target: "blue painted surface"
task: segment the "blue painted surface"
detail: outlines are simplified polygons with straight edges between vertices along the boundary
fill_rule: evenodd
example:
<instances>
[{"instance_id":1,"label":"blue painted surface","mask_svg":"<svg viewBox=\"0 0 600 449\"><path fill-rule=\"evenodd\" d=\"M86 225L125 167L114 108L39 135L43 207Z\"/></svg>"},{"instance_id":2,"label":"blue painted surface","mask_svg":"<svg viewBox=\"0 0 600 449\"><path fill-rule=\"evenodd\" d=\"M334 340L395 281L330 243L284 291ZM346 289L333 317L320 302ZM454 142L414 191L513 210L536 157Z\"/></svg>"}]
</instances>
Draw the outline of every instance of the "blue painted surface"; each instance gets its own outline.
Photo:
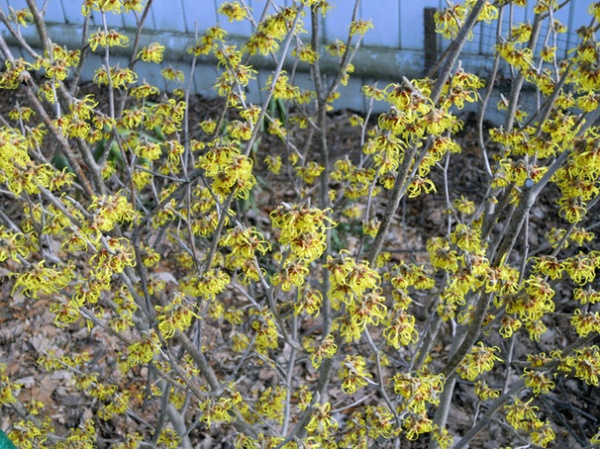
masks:
<instances>
[{"instance_id":1,"label":"blue painted surface","mask_svg":"<svg viewBox=\"0 0 600 449\"><path fill-rule=\"evenodd\" d=\"M360 3L360 17L364 19L370 19L375 27L364 36L363 44L367 46L380 46L392 48L398 48L400 45L400 34L399 17L400 1L395 2L387 0L372 0ZM382 30L378 33L374 30Z\"/></svg>"},{"instance_id":2,"label":"blue painted surface","mask_svg":"<svg viewBox=\"0 0 600 449\"><path fill-rule=\"evenodd\" d=\"M446 0L362 0L358 12L358 18L372 20L374 28L368 31L362 44L369 49L368 56L361 59L360 64L379 69L366 75L398 81L400 76L417 77L422 75L424 35L423 8L445 8ZM136 67L140 81L144 79L162 89L168 88L160 76L161 69L172 65L189 73L188 56L179 54L179 60L168 60L179 50L183 50L193 42L195 35L218 23L231 35L243 38L251 34L253 27L248 21L232 22L217 13L219 6L227 0L155 0L145 23L146 41L158 41L167 47L163 64L140 64ZM71 48L79 48L81 44L81 26L84 20L81 11L81 0L47 0L46 15L50 37L61 44ZM491 61L490 56L497 25L481 23L475 27L473 39L465 46L461 60L465 69L483 75L490 69ZM563 56L578 40L574 30L589 22L588 7L594 0L574 0L553 16L569 27L571 33L559 36L549 44L558 46L558 55ZM354 8L354 0L329 0L333 7L327 17L320 20L325 41L346 40L349 22ZM217 68L199 63L192 83L197 94L213 95L212 86L217 75ZM360 109L364 102L360 86L370 81L355 77L336 106ZM109 28L134 30L138 19L134 13L116 15L108 12L106 19ZM535 2L531 0L527 8L513 7L512 23L531 21ZM9 8L20 9L27 7L26 0L0 0L0 7L9 15ZM267 2L263 0L245 0L256 18L260 17ZM101 13L93 12L90 22L90 33L103 26ZM98 57L92 60L86 70L84 79L91 79L94 68L102 64ZM291 5L293 0L275 0L267 13ZM25 39L34 39L37 35L34 25L20 29ZM254 86L248 86L250 101L260 101L261 90ZM449 44L439 36L437 41L440 52ZM110 62L126 65L128 61L114 56ZM308 13L304 18L304 28L310 31L310 19ZM378 76L383 63L386 67L387 78ZM13 49L15 57L26 56L18 49ZM502 25L504 30L508 29L510 22L506 18ZM262 71L259 76L266 79L270 71ZM0 24L0 33L7 36L7 30ZM72 27L69 33L65 33L65 24ZM544 42L546 30L542 30L541 42Z\"/></svg>"},{"instance_id":3,"label":"blue painted surface","mask_svg":"<svg viewBox=\"0 0 600 449\"><path fill-rule=\"evenodd\" d=\"M372 20L375 27L365 37L365 45L380 47L408 49L421 49L423 42L423 8L429 7L442 8L446 5L444 0L362 0L359 10L359 17ZM226 30L235 35L248 36L252 28L248 22L239 22L229 23L225 17L218 17L216 10L226 0L155 0L152 6L151 16L146 24L147 28L159 31L174 31L188 33L194 33L197 27L200 32L219 21ZM325 20L324 26L327 40L345 38L354 5L353 0L332 0L332 12ZM50 22L76 24L84 22L81 13L81 0L47 0L46 18ZM554 17L574 30L590 20L586 10L593 0L573 0L569 6L557 12ZM136 26L134 13L123 15L106 14L109 27ZM514 8L513 22L528 21L532 19L533 0L526 9ZM0 6L8 12L8 8L21 9L26 7L26 0L0 0ZM259 17L266 2L258 0L245 0L255 15ZM275 4L283 7L289 4L291 0L276 0ZM97 27L101 24L100 14L94 13L94 21ZM308 26L308 16L305 21Z\"/></svg>"},{"instance_id":4,"label":"blue painted surface","mask_svg":"<svg viewBox=\"0 0 600 449\"><path fill-rule=\"evenodd\" d=\"M391 48L403 50L422 50L424 41L423 9L427 7L442 8L446 5L444 0L361 0L358 17L372 20L374 28L368 32L364 39L364 46ZM249 36L252 31L252 25L247 21L230 23L226 17L218 15L217 10L225 0L155 0L144 27L148 30L177 32L194 34L196 30L200 33L217 23L234 36ZM333 0L331 13L323 20L322 25L326 42L347 38L348 25L354 8L354 0ZM49 24L56 23L76 25L84 23L81 11L81 0L47 0L46 17ZM594 1L590 0L573 0L570 5L555 13L554 18L569 26L572 31L589 22L588 7ZM495 25L480 24L476 27L474 39L465 48L472 52L477 53L489 46L488 42L495 33ZM137 22L135 13L117 15L110 13L105 15L109 28L134 28ZM513 8L513 23L531 21L534 2L532 0L526 8ZM20 9L27 7L26 0L0 0L0 5L8 14L9 8ZM265 2L258 0L245 0L256 17L262 15ZM558 36L556 44L562 50L575 41L571 36ZM101 14L94 11L90 25L92 29L102 26ZM286 7L292 0L274 0L277 7ZM309 20L308 15L305 19L305 28L309 30ZM440 47L444 48L447 43L440 39ZM509 21L505 20L504 26L508 29ZM272 6L268 12L271 13L275 10Z\"/></svg>"}]
</instances>

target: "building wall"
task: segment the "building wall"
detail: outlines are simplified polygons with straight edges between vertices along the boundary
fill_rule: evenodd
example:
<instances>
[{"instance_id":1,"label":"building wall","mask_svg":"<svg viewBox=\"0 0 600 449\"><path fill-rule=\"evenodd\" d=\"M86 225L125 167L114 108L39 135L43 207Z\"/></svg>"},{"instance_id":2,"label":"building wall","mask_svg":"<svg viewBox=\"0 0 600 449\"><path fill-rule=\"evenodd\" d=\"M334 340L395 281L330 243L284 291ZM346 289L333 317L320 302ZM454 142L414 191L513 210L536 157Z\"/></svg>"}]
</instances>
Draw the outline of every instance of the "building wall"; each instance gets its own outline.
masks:
<instances>
[{"instance_id":1,"label":"building wall","mask_svg":"<svg viewBox=\"0 0 600 449\"><path fill-rule=\"evenodd\" d=\"M375 27L365 35L362 48L354 60L357 76L345 90L337 106L361 109L365 107L360 90L361 86L374 80L400 80L402 76L417 77L423 74L425 39L424 8L443 8L446 4L445 0L361 0L358 13L361 18L371 19ZM251 25L246 22L229 23L225 18L217 14L217 9L224 0L154 0L150 15L146 21L142 43L158 41L167 47L163 66L171 65L186 70L189 66L185 49L194 39L195 32L199 33L218 22L232 35L242 38L251 34ZM81 0L47 0L46 15L51 37L56 43L73 47L80 47L83 18L81 11ZM482 23L476 26L473 39L467 44L462 60L463 68L484 74L491 64L491 58L482 57L491 54L496 26ZM355 3L350 0L330 0L334 7L321 24L325 41L345 39ZM572 0L570 4L555 14L555 18L574 30L590 21L587 9L593 0ZM199 66L194 78L194 88L199 93L210 95L217 72L209 60ZM140 77L164 89L174 87L165 85L156 66L152 64L140 64L138 71ZM120 29L135 29L136 19L133 13L119 15L107 14L108 27ZM529 1L529 8L515 8L512 21L517 22L531 21L534 1ZM576 34L572 32L558 38L556 44L563 55L576 41ZM9 8L21 9L26 7L26 0L0 0L0 7L8 14ZM433 34L428 42L441 53L448 42ZM258 16L266 2L262 0L245 0ZM21 31L34 44L37 37L33 25ZM101 14L93 13L91 31L102 25ZM253 86L251 92L258 101L262 92ZM259 77L264 80L268 75L268 62ZM287 6L292 0L275 0L275 4ZM9 40L7 30L0 24L0 32ZM309 82L308 76L300 76L300 81ZM86 74L90 79L93 73L91 66ZM118 49L115 49L116 60L118 62ZM503 26L509 26L506 18ZM45 1L37 0L41 6Z\"/></svg>"}]
</instances>

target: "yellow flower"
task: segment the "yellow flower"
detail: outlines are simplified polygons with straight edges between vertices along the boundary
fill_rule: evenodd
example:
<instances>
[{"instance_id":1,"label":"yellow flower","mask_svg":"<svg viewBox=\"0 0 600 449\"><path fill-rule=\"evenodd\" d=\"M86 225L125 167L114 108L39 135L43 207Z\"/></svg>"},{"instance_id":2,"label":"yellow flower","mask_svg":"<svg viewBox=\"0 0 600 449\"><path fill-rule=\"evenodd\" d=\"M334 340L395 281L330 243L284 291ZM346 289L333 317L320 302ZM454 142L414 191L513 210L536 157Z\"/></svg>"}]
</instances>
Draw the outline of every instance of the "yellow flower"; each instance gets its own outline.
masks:
<instances>
[{"instance_id":1,"label":"yellow flower","mask_svg":"<svg viewBox=\"0 0 600 449\"><path fill-rule=\"evenodd\" d=\"M596 266L593 258L581 252L576 255L566 259L562 263L562 267L569 275L573 280L573 281L579 285L583 285L594 280Z\"/></svg>"},{"instance_id":2,"label":"yellow flower","mask_svg":"<svg viewBox=\"0 0 600 449\"><path fill-rule=\"evenodd\" d=\"M347 355L342 363L338 373L340 380L342 380L342 390L347 394L351 394L355 392L360 388L368 385L367 379L372 377L371 373L366 372L366 363L363 357L359 355L354 356L352 355Z\"/></svg>"},{"instance_id":3,"label":"yellow flower","mask_svg":"<svg viewBox=\"0 0 600 449\"><path fill-rule=\"evenodd\" d=\"M247 11L243 5L236 1L235 2L224 2L219 8L218 12L228 17L229 22L238 21L244 20L247 16Z\"/></svg>"},{"instance_id":4,"label":"yellow flower","mask_svg":"<svg viewBox=\"0 0 600 449\"><path fill-rule=\"evenodd\" d=\"M138 53L137 58L145 62L149 62L160 63L163 59L163 54L165 47L158 43L154 42L145 47Z\"/></svg>"},{"instance_id":5,"label":"yellow flower","mask_svg":"<svg viewBox=\"0 0 600 449\"><path fill-rule=\"evenodd\" d=\"M273 388L269 387L261 393L256 406L256 411L266 418L273 420L278 423L281 424L283 420L287 394L287 389L282 386Z\"/></svg>"},{"instance_id":6,"label":"yellow flower","mask_svg":"<svg viewBox=\"0 0 600 449\"><path fill-rule=\"evenodd\" d=\"M42 260L36 264L31 266L27 272L17 275L16 280L13 286L13 293L20 288L23 294L29 297L37 298L41 295L46 295L57 292L68 285L74 274L74 265L68 265L60 269L51 268L45 267L45 261Z\"/></svg>"},{"instance_id":7,"label":"yellow flower","mask_svg":"<svg viewBox=\"0 0 600 449\"><path fill-rule=\"evenodd\" d=\"M212 300L216 297L217 294L221 293L230 282L230 278L228 274L218 269L211 269L199 276L194 276L182 283L182 291L183 291L193 296L202 297Z\"/></svg>"},{"instance_id":8,"label":"yellow flower","mask_svg":"<svg viewBox=\"0 0 600 449\"><path fill-rule=\"evenodd\" d=\"M321 210L317 208L310 208L305 205L288 205L286 204L279 207L270 213L270 216L273 226L281 230L280 235L278 239L281 244L285 245L289 244L294 255L309 262L315 260L321 255L325 248L325 232L337 224L327 216L328 210Z\"/></svg>"},{"instance_id":9,"label":"yellow flower","mask_svg":"<svg viewBox=\"0 0 600 449\"><path fill-rule=\"evenodd\" d=\"M127 363L133 366L150 362L154 356L160 352L160 341L155 331L150 331L138 341L129 345L128 350Z\"/></svg>"},{"instance_id":10,"label":"yellow flower","mask_svg":"<svg viewBox=\"0 0 600 449\"><path fill-rule=\"evenodd\" d=\"M315 347L316 343L312 338L307 338L303 343L304 348L311 354L310 356L312 364L315 369L319 368L324 358L328 359L333 357L337 352L338 346L335 342L334 338L332 334L328 334L322 341L319 346Z\"/></svg>"},{"instance_id":11,"label":"yellow flower","mask_svg":"<svg viewBox=\"0 0 600 449\"><path fill-rule=\"evenodd\" d=\"M419 196L423 192L428 193L435 192L436 190L434 183L429 179L421 177L417 175L412 180L407 189L409 198L415 198Z\"/></svg>"},{"instance_id":12,"label":"yellow flower","mask_svg":"<svg viewBox=\"0 0 600 449\"><path fill-rule=\"evenodd\" d=\"M597 312L589 312L585 313L580 310L582 309L576 309L571 319L571 323L575 328L579 336L585 337L592 332L596 332L600 331L600 314Z\"/></svg>"},{"instance_id":13,"label":"yellow flower","mask_svg":"<svg viewBox=\"0 0 600 449\"><path fill-rule=\"evenodd\" d=\"M27 8L19 10L15 10L11 7L8 8L11 12L8 18L9 20L22 25L26 27L33 22L33 15L29 9Z\"/></svg>"},{"instance_id":14,"label":"yellow flower","mask_svg":"<svg viewBox=\"0 0 600 449\"><path fill-rule=\"evenodd\" d=\"M168 67L166 68L161 70L161 74L166 80L183 82L184 80L184 75L183 71L176 69L172 67Z\"/></svg>"},{"instance_id":15,"label":"yellow flower","mask_svg":"<svg viewBox=\"0 0 600 449\"><path fill-rule=\"evenodd\" d=\"M298 177L303 180L308 184L313 184L316 178L318 178L324 170L324 167L313 161L309 161L305 166L299 167L294 168Z\"/></svg>"},{"instance_id":16,"label":"yellow flower","mask_svg":"<svg viewBox=\"0 0 600 449\"><path fill-rule=\"evenodd\" d=\"M408 440L413 441L418 439L420 434L432 432L433 428L433 421L428 418L426 414L411 414L403 421L403 426L406 431L406 436Z\"/></svg>"},{"instance_id":17,"label":"yellow flower","mask_svg":"<svg viewBox=\"0 0 600 449\"><path fill-rule=\"evenodd\" d=\"M533 400L533 398L524 403L520 399L515 397L513 404L504 406L504 408L507 412L506 419L513 428L517 430L527 430L527 423L538 421L535 413L538 409L538 407L530 405Z\"/></svg>"},{"instance_id":18,"label":"yellow flower","mask_svg":"<svg viewBox=\"0 0 600 449\"><path fill-rule=\"evenodd\" d=\"M436 11L434 18L436 25L436 32L440 34L447 39L454 38L458 32L459 29L464 21L467 11L465 5L458 5L450 4L450 6L445 9Z\"/></svg>"},{"instance_id":19,"label":"yellow flower","mask_svg":"<svg viewBox=\"0 0 600 449\"><path fill-rule=\"evenodd\" d=\"M261 354L266 354L269 349L276 349L278 346L278 335L277 328L275 324L275 320L272 312L266 309L262 309L257 311L253 311L254 316L251 322L252 329L256 330L256 335L255 339L257 351Z\"/></svg>"},{"instance_id":20,"label":"yellow flower","mask_svg":"<svg viewBox=\"0 0 600 449\"><path fill-rule=\"evenodd\" d=\"M479 375L485 372L492 370L496 361L502 361L502 359L494 354L501 350L497 347L485 347L483 343L481 341L471 349L470 353L465 356L457 369L457 372L461 378L472 381Z\"/></svg>"},{"instance_id":21,"label":"yellow flower","mask_svg":"<svg viewBox=\"0 0 600 449\"><path fill-rule=\"evenodd\" d=\"M103 65L95 71L93 79L94 82L100 86L111 84L115 88L124 88L130 84L134 84L137 80L137 74L128 68L122 69L118 67L111 67L108 73Z\"/></svg>"},{"instance_id":22,"label":"yellow flower","mask_svg":"<svg viewBox=\"0 0 600 449\"><path fill-rule=\"evenodd\" d=\"M312 288L307 288L299 290L298 295L298 300L294 302L294 314L297 315L304 311L310 315L318 316L323 299L320 291Z\"/></svg>"},{"instance_id":23,"label":"yellow flower","mask_svg":"<svg viewBox=\"0 0 600 449\"><path fill-rule=\"evenodd\" d=\"M275 174L279 174L282 166L282 160L280 156L277 156L267 155L264 160L264 161L267 166L268 170Z\"/></svg>"},{"instance_id":24,"label":"yellow flower","mask_svg":"<svg viewBox=\"0 0 600 449\"><path fill-rule=\"evenodd\" d=\"M394 315L391 325L385 328L383 332L383 335L389 345L399 350L402 346L406 346L418 340L418 333L415 327L415 317L409 314L404 310L398 310Z\"/></svg>"},{"instance_id":25,"label":"yellow flower","mask_svg":"<svg viewBox=\"0 0 600 449\"><path fill-rule=\"evenodd\" d=\"M365 20L361 19L354 21L350 24L350 36L359 35L364 35L368 30L373 28L372 20Z\"/></svg>"},{"instance_id":26,"label":"yellow flower","mask_svg":"<svg viewBox=\"0 0 600 449\"><path fill-rule=\"evenodd\" d=\"M596 345L575 350L575 355L567 359L567 364L575 369L575 377L584 380L589 385L599 386L599 381L598 376L600 373L600 350Z\"/></svg>"},{"instance_id":27,"label":"yellow flower","mask_svg":"<svg viewBox=\"0 0 600 449\"><path fill-rule=\"evenodd\" d=\"M293 56L297 56L302 61L310 64L314 64L318 58L318 54L314 51L310 45L301 45L299 49L294 50L292 54Z\"/></svg>"},{"instance_id":28,"label":"yellow flower","mask_svg":"<svg viewBox=\"0 0 600 449\"><path fill-rule=\"evenodd\" d=\"M108 12L112 12L118 14L122 11L123 5L123 0L84 0L82 7L82 13L85 17L90 13L90 9L96 11Z\"/></svg>"},{"instance_id":29,"label":"yellow flower","mask_svg":"<svg viewBox=\"0 0 600 449\"><path fill-rule=\"evenodd\" d=\"M338 429L338 425L335 419L330 414L331 403L327 402L322 404L316 404L314 408L313 413L309 422L306 427L309 434L319 434L322 436L327 436L331 431L335 431Z\"/></svg>"},{"instance_id":30,"label":"yellow flower","mask_svg":"<svg viewBox=\"0 0 600 449\"><path fill-rule=\"evenodd\" d=\"M485 381L475 381L475 387L474 391L480 400L484 401L497 398L500 394L500 390L495 390L489 387Z\"/></svg>"},{"instance_id":31,"label":"yellow flower","mask_svg":"<svg viewBox=\"0 0 600 449\"><path fill-rule=\"evenodd\" d=\"M524 369L524 374L520 377L524 379L525 385L533 391L534 395L545 394L549 392L555 386L554 382L547 378L544 373L540 371Z\"/></svg>"},{"instance_id":32,"label":"yellow flower","mask_svg":"<svg viewBox=\"0 0 600 449\"><path fill-rule=\"evenodd\" d=\"M290 291L293 286L300 287L304 284L306 275L310 272L304 261L300 260L298 261L287 261L284 267L278 272L271 277L271 283L275 286L281 286L282 291Z\"/></svg>"}]
</instances>

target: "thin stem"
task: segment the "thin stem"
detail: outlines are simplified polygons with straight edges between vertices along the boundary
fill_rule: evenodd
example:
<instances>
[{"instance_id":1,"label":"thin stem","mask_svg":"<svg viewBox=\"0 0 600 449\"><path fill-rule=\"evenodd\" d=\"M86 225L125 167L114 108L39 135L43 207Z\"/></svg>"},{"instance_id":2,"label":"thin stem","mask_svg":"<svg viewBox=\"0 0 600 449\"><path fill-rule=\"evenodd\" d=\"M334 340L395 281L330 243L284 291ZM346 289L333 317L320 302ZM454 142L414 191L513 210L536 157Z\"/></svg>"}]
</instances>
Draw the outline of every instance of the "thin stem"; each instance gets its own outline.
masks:
<instances>
[{"instance_id":1,"label":"thin stem","mask_svg":"<svg viewBox=\"0 0 600 449\"><path fill-rule=\"evenodd\" d=\"M245 155L249 155L258 136L260 129L259 125L263 120L267 111L268 106L273 94L275 86L283 69L283 66L285 61L285 57L281 57L273 74L271 85L267 87L267 94L263 102L263 104L258 117L254 125L251 137L246 144ZM300 5L293 22L287 35L282 47L282 55L286 55L289 51L290 46L293 39L295 30L301 15L303 9L303 5Z\"/></svg>"}]
</instances>

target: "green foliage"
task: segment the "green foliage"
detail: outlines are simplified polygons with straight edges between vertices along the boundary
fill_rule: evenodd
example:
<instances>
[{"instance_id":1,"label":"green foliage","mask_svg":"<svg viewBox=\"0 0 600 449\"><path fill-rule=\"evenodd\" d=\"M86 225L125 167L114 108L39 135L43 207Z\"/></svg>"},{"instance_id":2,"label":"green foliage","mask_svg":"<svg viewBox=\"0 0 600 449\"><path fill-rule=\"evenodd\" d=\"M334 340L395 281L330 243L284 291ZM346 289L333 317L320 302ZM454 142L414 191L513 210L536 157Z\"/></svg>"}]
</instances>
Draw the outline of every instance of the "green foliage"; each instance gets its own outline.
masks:
<instances>
[{"instance_id":1,"label":"green foliage","mask_svg":"<svg viewBox=\"0 0 600 449\"><path fill-rule=\"evenodd\" d=\"M566 4L537 1L533 23L501 26L509 8L522 8L526 2L471 0L436 13L438 33L455 41L428 77L362 88L367 100L387 105L375 122L354 115L348 121L361 137L361 155L336 158L330 148L328 112L354 70L351 61L371 23L353 16L347 40L321 45L320 17L334 13L326 1L266 2L265 12L251 11L242 0L221 3L220 13L231 21L251 21L254 32L243 45L235 44L218 24L208 29L187 49L192 63L209 54L218 61L219 74L213 89L223 100L222 110L196 124L190 117L188 74L168 67L161 72L175 89L164 95L136 75L137 62L161 63L165 47L157 42L142 48L106 25L106 15L137 11L140 31L149 6L137 0L85 0L81 13L99 12L105 26L83 37L84 49L68 49L42 38L43 48L29 60L13 58L0 35L5 61L0 88L22 90L26 101L1 119L0 198L16 203L25 212L17 217L0 216L0 264L10 278L12 301L47 301L57 329L69 336L81 329L103 344L86 348L58 347L36 355L42 372L66 371L71 381L63 386L90 411L73 429L60 429L52 404L31 400L3 365L0 371L0 403L13 421L12 438L18 448L73 447L196 447L202 435L219 435L237 448L366 448L408 440L421 447L462 448L498 417L509 431L498 444L552 445L564 424L543 411L544 398L566 379L597 387L600 370L600 349L592 344L600 330L599 297L595 284L600 256L594 237L592 211L599 199L600 129L597 125L600 57L594 35L600 20L600 3L590 5L591 25L578 30L579 39L561 61L550 44L538 51L542 24L548 29L546 44L567 30L552 15ZM478 162L482 168L481 191L462 196L449 167L464 149L463 122L457 115L467 103L478 103ZM457 60L475 25L482 21L499 26L494 68L486 80L461 68ZM440 190L446 203L433 235L417 228L417 239L427 249L418 253L395 218L400 207L409 207ZM64 80L81 78L82 59L91 51L104 56L92 79L106 93L104 106L94 94L75 96ZM245 91L258 74L248 61L259 54L272 59L276 67L264 83L262 104L249 103ZM25 49L19 28L35 23L40 36L47 36L42 10L33 8L0 17ZM448 418L457 405L455 387L458 381L479 410L469 431ZM497 105L488 103L502 61L513 75L511 94ZM535 208L541 204L551 229L530 239ZM486 130L481 124L490 109L506 110L504 126ZM295 84L298 67L309 66L314 86L308 90ZM130 63L124 67L113 63L113 46L131 48ZM327 51L339 61L336 72L325 77L320 60ZM536 93L539 111L521 109L525 88ZM587 432L578 441L597 445L600 435ZM0 449L10 443L0 434ZM38 83L28 71L40 72Z\"/></svg>"}]
</instances>

